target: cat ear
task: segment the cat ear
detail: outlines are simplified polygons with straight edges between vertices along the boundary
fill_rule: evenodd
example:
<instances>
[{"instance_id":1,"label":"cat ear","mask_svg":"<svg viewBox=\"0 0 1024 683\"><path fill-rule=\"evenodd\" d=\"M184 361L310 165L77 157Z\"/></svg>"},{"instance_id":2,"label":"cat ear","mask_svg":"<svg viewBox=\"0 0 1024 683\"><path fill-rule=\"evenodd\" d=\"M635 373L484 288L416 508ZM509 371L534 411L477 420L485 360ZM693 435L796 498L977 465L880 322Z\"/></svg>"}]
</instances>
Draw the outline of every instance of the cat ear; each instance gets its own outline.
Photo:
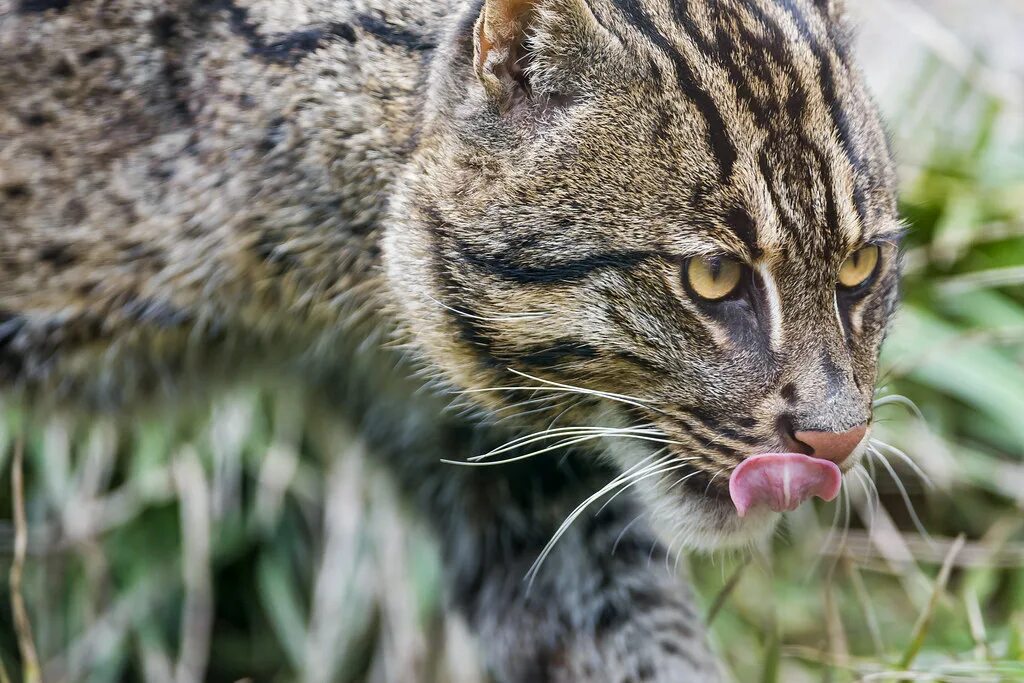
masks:
<instances>
[{"instance_id":1,"label":"cat ear","mask_svg":"<svg viewBox=\"0 0 1024 683\"><path fill-rule=\"evenodd\" d=\"M535 0L486 0L476 23L474 40L476 73L487 92L493 97L505 98L516 94L529 95L529 89L526 71L529 62L529 52L526 43L528 31L536 13Z\"/></svg>"},{"instance_id":2,"label":"cat ear","mask_svg":"<svg viewBox=\"0 0 1024 683\"><path fill-rule=\"evenodd\" d=\"M573 96L609 73L622 73L622 49L596 18L585 0L485 0L474 28L474 70L487 95L506 110L515 105L532 102L546 106L570 100Z\"/></svg>"}]
</instances>

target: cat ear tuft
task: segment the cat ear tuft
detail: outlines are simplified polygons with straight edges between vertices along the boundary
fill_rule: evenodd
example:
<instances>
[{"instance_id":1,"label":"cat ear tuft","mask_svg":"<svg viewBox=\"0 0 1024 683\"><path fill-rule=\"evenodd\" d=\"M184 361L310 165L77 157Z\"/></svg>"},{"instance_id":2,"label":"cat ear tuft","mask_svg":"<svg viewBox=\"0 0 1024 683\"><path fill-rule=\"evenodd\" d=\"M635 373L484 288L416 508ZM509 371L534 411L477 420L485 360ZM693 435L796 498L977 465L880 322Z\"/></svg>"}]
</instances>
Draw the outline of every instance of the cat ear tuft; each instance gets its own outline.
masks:
<instances>
[{"instance_id":1,"label":"cat ear tuft","mask_svg":"<svg viewBox=\"0 0 1024 683\"><path fill-rule=\"evenodd\" d=\"M529 86L526 71L529 61L529 53L526 43L528 31L535 14L535 0L486 0L476 24L474 41L475 53L475 70L484 87L492 97L505 98L519 94L529 95Z\"/></svg>"}]
</instances>

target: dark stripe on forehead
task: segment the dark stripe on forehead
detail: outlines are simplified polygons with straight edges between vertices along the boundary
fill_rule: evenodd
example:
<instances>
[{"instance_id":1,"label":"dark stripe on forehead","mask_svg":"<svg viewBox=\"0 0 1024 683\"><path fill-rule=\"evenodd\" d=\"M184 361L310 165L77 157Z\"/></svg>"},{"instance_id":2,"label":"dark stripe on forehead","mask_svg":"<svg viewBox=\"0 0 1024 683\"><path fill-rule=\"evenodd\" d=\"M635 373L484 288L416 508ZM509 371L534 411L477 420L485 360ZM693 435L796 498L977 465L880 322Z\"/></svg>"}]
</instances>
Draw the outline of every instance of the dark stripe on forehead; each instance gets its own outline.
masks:
<instances>
[{"instance_id":1,"label":"dark stripe on forehead","mask_svg":"<svg viewBox=\"0 0 1024 683\"><path fill-rule=\"evenodd\" d=\"M460 256L474 269L517 284L555 284L580 281L600 270L632 268L659 255L655 252L643 250L609 251L572 260L544 265L524 265L505 255L491 255L478 253L461 240L453 239L454 244Z\"/></svg>"},{"instance_id":2,"label":"dark stripe on forehead","mask_svg":"<svg viewBox=\"0 0 1024 683\"><path fill-rule=\"evenodd\" d=\"M813 254L814 259L829 259L835 251L841 251L847 247L849 241L842 229L833 173L826 154L802 134L793 140L791 154L798 156L802 159L812 177L807 181L813 183L815 179L821 183L824 215L819 217L815 206L800 201L786 202L780 194L778 185L787 183L778 177L779 164L771 159L771 149L767 146L761 150L758 160L759 169L769 190L773 203L778 211L784 229L790 226L789 220L804 221L817 226L823 217L825 229L817 229L804 233L799 245L805 254Z\"/></svg>"},{"instance_id":3,"label":"dark stripe on forehead","mask_svg":"<svg viewBox=\"0 0 1024 683\"><path fill-rule=\"evenodd\" d=\"M727 226L745 246L750 257L755 259L762 255L762 251L757 242L756 226L748 211L741 207L735 207L726 215L726 222Z\"/></svg>"},{"instance_id":4,"label":"dark stripe on forehead","mask_svg":"<svg viewBox=\"0 0 1024 683\"><path fill-rule=\"evenodd\" d=\"M749 8L753 15L768 33L768 48L772 57L789 79L792 89L788 94L785 108L790 121L798 121L805 115L808 97L806 85L799 77L797 70L787 49L781 29L771 16L765 13L763 8L752 2ZM832 234L839 235L840 221L832 170L823 151L809 140L801 127L799 134L801 143L814 154L821 170L822 181L826 189L826 219ZM760 160L761 168L772 191L773 200L779 205L779 198L773 186L772 176L766 170L770 165L770 161L763 155ZM863 192L854 178L854 200L862 217L864 215L860 208L864 203ZM839 126L835 122L834 113L830 113L840 137L849 142L849 132L844 136ZM808 35L809 27L803 22L801 30L802 35ZM849 157L852 147L844 143L844 153ZM813 51L818 55L818 49L812 46ZM827 99L829 95L822 95Z\"/></svg>"},{"instance_id":5,"label":"dark stripe on forehead","mask_svg":"<svg viewBox=\"0 0 1024 683\"><path fill-rule=\"evenodd\" d=\"M732 34L726 29L721 20L714 26L714 41L707 41L689 12L689 0L674 0L673 7L675 19L695 43L700 51L707 57L720 60L729 74L729 79L737 94L754 117L757 127L768 128L772 118L770 108L755 95L746 76L735 59L737 48ZM730 10L724 4L716 7L716 12L721 15Z\"/></svg>"},{"instance_id":6,"label":"dark stripe on forehead","mask_svg":"<svg viewBox=\"0 0 1024 683\"><path fill-rule=\"evenodd\" d=\"M768 188L773 203L781 221L785 224L787 209L782 198L778 193L776 186L775 172L767 149L762 149L759 154L758 161L761 174Z\"/></svg>"},{"instance_id":7,"label":"dark stripe on forehead","mask_svg":"<svg viewBox=\"0 0 1024 683\"><path fill-rule=\"evenodd\" d=\"M864 162L854 143L854 135L851 123L837 93L836 76L828 50L823 46L809 26L806 18L800 8L795 6L792 0L780 0L780 4L792 17L803 39L810 47L818 62L818 78L823 98L832 118L833 125L845 154L854 171L855 185L854 202L862 221L865 219L865 203L856 178L865 172Z\"/></svg>"},{"instance_id":8,"label":"dark stripe on forehead","mask_svg":"<svg viewBox=\"0 0 1024 683\"><path fill-rule=\"evenodd\" d=\"M723 26L717 26L716 31L718 42L721 49L722 58L728 71L731 81L736 89L737 94L754 118L756 126L763 129L770 128L773 118L777 113L770 102L761 101L751 87L749 80L740 68L736 61L735 56L738 51L733 34Z\"/></svg>"},{"instance_id":9,"label":"dark stripe on forehead","mask_svg":"<svg viewBox=\"0 0 1024 683\"><path fill-rule=\"evenodd\" d=\"M738 153L729 137L723 117L709 92L700 86L690 65L685 58L658 29L638 0L613 0L615 5L634 28L647 38L663 53L671 60L675 69L678 87L697 108L704 118L708 129L708 144L717 160L720 168L720 179L724 181L731 176Z\"/></svg>"},{"instance_id":10,"label":"dark stripe on forehead","mask_svg":"<svg viewBox=\"0 0 1024 683\"><path fill-rule=\"evenodd\" d=\"M829 230L826 241L836 246L845 245L846 241L845 236L842 231L832 171L825 154L808 140L804 143L813 153L820 167L820 174L822 182L825 186L825 206L826 220ZM834 240L840 240L837 244Z\"/></svg>"},{"instance_id":11,"label":"dark stripe on forehead","mask_svg":"<svg viewBox=\"0 0 1024 683\"><path fill-rule=\"evenodd\" d=\"M746 8L765 32L767 37L762 39L751 31L743 22L737 22L737 29L745 41L752 45L761 44L777 67L788 77L805 102L806 95L803 82L799 79L797 70L786 46L786 40L781 29L774 19L765 12L763 7L755 3L748 3ZM790 100L795 95L790 92ZM766 65L768 60L763 60Z\"/></svg>"}]
</instances>

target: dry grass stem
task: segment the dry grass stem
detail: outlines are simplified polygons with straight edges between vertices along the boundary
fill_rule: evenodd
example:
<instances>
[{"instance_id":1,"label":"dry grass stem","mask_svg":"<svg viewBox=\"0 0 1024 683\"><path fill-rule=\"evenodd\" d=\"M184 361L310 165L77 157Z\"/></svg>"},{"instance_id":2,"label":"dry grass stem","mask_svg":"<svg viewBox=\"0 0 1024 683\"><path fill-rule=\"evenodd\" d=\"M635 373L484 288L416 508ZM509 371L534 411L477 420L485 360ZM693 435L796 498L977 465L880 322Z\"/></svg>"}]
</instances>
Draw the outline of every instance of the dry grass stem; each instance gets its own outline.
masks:
<instances>
[{"instance_id":1,"label":"dry grass stem","mask_svg":"<svg viewBox=\"0 0 1024 683\"><path fill-rule=\"evenodd\" d=\"M736 569L716 596L708 611L706 618L706 624L710 625L726 603L730 595L736 587L742 577L744 571L751 561L748 557Z\"/></svg>"},{"instance_id":2,"label":"dry grass stem","mask_svg":"<svg viewBox=\"0 0 1024 683\"><path fill-rule=\"evenodd\" d=\"M190 448L185 448L174 460L174 477L178 495L181 501L180 508L185 595L180 632L180 650L175 669L175 680L179 683L186 683L203 680L207 663L213 614L212 578L210 574L210 524L211 520L210 491L198 454Z\"/></svg>"},{"instance_id":3,"label":"dry grass stem","mask_svg":"<svg viewBox=\"0 0 1024 683\"><path fill-rule=\"evenodd\" d=\"M914 627L910 645L906 649L900 662L900 668L904 670L909 669L915 660L923 645L941 595L943 594L953 569L955 560L965 544L965 536L961 533L950 547L935 583L932 595Z\"/></svg>"},{"instance_id":4,"label":"dry grass stem","mask_svg":"<svg viewBox=\"0 0 1024 683\"><path fill-rule=\"evenodd\" d=\"M27 522L25 508L23 466L24 468L24 442L20 438L15 442L12 469L12 495L15 532L14 555L9 578L11 600L18 646L22 662L23 678L26 683L40 683L40 668L31 625L22 590L22 583L28 540Z\"/></svg>"},{"instance_id":5,"label":"dry grass stem","mask_svg":"<svg viewBox=\"0 0 1024 683\"><path fill-rule=\"evenodd\" d=\"M1024 543L1006 543L998 548L984 542L965 542L961 551L954 560L954 567L977 569L1024 568ZM847 556L859 566L889 573L900 574L902 570L892 565L889 545L881 549L877 541L871 539L868 531L850 530L845 551L833 544L823 551L830 556ZM956 543L956 539L944 539L934 538L931 543L914 535L900 533L900 547L906 548L917 563L932 565L942 564L948 558L950 550Z\"/></svg>"}]
</instances>

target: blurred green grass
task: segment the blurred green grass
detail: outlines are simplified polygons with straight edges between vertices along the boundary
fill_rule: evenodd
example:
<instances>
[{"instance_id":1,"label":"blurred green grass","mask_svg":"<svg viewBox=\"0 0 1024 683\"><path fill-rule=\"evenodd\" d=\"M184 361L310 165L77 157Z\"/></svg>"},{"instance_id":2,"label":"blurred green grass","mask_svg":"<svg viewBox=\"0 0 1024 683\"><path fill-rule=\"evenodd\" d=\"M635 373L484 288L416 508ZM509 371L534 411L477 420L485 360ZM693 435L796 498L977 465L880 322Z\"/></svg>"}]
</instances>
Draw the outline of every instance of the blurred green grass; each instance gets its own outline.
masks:
<instances>
[{"instance_id":1,"label":"blurred green grass","mask_svg":"<svg viewBox=\"0 0 1024 683\"><path fill-rule=\"evenodd\" d=\"M7 576L15 551L10 460L23 444L28 541L23 590L44 681L122 681L480 681L464 626L440 613L439 570L429 531L405 515L386 477L363 454L359 438L328 420L299 390L242 389L183 415L141 421L129 430L57 416L40 423L11 406L0 408L0 572ZM902 458L885 448L898 483L880 463L876 468L877 501L869 486L851 485L844 507L802 508L750 560L730 555L693 558L690 568L707 606L719 599L713 622L713 639L737 681L1024 681L1024 129L1024 113L937 57L926 60L892 117L903 182L903 213L910 226L903 308L886 347L878 413L878 438L907 453L933 483L929 488ZM23 665L8 591L0 591L0 680L33 680ZM908 396L924 418L909 409L891 396ZM943 561L949 564L948 581L938 580ZM916 529L911 505L929 535Z\"/></svg>"}]
</instances>

